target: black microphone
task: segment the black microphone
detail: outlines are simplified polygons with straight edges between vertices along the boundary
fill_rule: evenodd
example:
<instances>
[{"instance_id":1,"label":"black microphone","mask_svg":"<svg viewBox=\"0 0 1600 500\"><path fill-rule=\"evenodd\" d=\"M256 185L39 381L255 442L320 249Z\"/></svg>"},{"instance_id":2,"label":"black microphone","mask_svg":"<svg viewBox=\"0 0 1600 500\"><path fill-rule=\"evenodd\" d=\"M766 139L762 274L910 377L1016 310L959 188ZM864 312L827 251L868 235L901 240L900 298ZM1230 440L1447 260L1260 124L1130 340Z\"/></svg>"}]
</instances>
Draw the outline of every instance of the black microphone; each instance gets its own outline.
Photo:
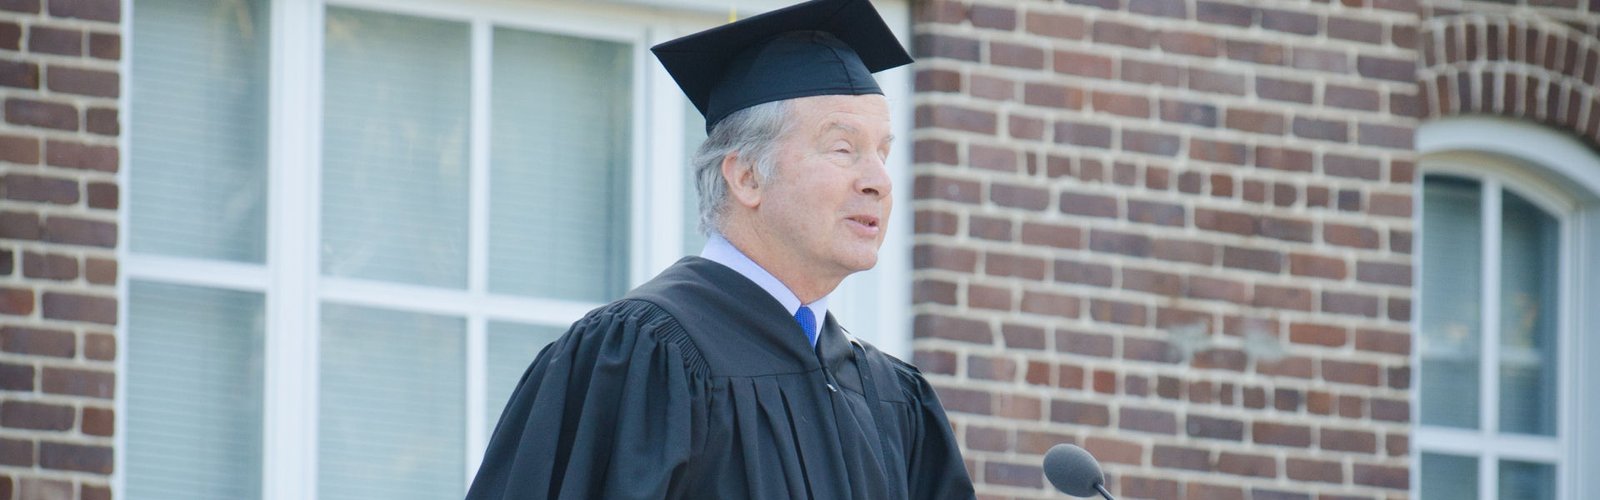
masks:
<instances>
[{"instance_id":1,"label":"black microphone","mask_svg":"<svg viewBox=\"0 0 1600 500\"><path fill-rule=\"evenodd\" d=\"M1078 497L1092 497L1097 493L1107 500L1116 500L1105 488L1103 474L1097 461L1083 448L1070 444L1059 444L1049 449L1043 460L1044 474L1056 488L1066 494Z\"/></svg>"}]
</instances>

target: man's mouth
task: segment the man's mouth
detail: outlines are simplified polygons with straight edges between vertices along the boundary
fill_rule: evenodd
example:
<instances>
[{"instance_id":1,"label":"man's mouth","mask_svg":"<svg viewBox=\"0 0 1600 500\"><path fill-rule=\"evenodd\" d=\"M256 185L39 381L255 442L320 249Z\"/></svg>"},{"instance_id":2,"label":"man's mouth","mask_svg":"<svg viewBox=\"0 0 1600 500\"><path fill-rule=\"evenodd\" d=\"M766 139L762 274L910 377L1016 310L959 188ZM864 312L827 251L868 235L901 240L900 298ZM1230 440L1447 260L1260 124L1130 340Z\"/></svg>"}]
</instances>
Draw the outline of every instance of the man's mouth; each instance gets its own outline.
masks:
<instances>
[{"instance_id":1,"label":"man's mouth","mask_svg":"<svg viewBox=\"0 0 1600 500\"><path fill-rule=\"evenodd\" d=\"M857 215L848 217L846 219L870 228L876 228L879 224L879 219L876 217L868 215Z\"/></svg>"}]
</instances>

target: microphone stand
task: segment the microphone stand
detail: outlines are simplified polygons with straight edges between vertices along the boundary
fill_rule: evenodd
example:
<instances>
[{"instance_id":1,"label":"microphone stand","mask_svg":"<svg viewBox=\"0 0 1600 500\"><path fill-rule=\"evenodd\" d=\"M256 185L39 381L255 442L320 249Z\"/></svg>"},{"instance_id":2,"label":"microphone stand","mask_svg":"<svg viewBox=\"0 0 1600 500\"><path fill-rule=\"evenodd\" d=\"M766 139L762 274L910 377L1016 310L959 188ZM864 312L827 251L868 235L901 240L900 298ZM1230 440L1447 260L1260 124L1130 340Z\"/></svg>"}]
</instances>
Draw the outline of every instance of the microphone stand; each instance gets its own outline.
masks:
<instances>
[{"instance_id":1,"label":"microphone stand","mask_svg":"<svg viewBox=\"0 0 1600 500\"><path fill-rule=\"evenodd\" d=\"M1101 496L1105 498L1105 500L1116 500L1108 491L1103 485L1102 483L1096 482L1094 485L1094 489L1098 491Z\"/></svg>"}]
</instances>

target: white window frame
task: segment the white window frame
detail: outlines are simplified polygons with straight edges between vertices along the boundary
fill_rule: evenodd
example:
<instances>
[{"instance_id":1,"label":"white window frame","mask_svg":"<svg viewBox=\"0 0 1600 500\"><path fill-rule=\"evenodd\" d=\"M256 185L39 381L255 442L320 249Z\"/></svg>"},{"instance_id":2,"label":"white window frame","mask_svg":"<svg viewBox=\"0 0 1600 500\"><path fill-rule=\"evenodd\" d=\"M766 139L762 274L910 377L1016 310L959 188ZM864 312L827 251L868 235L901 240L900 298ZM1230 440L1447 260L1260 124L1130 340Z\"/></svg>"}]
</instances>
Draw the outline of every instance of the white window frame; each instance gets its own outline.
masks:
<instances>
[{"instance_id":1,"label":"white window frame","mask_svg":"<svg viewBox=\"0 0 1600 500\"><path fill-rule=\"evenodd\" d=\"M487 321L500 320L564 327L601 304L495 295L487 291L490 54L493 28L498 26L626 43L632 46L635 109L632 122L630 287L644 282L681 257L684 223L698 218L683 213L684 101L679 90L649 52L648 47L725 21L726 5L709 0L689 0L664 7L605 3L594 5L565 1L531 3L506 0L268 0L270 43L266 263L249 264L136 254L129 249L131 184L130 133L120 135L121 165L118 176L124 202L118 218L123 232L117 251L123 275L117 284L119 304L116 416L115 462L111 480L114 497L125 495L129 281L142 280L262 293L265 297L266 321L262 499L311 499L317 497L320 306L324 301L464 317L467 323L465 476L469 485L492 429L485 422ZM472 70L468 286L455 290L322 275L317 247L320 234L324 12L331 6L466 22L471 28ZM911 69L901 68L878 75L889 97L897 152L888 160L897 203L877 268L845 281L831 302L842 323L891 354L909 356ZM134 0L122 0L124 56L120 64L121 86L131 88ZM878 5L902 40L908 40L909 4L898 0ZM118 101L123 116L130 116L131 93L125 91Z\"/></svg>"},{"instance_id":2,"label":"white window frame","mask_svg":"<svg viewBox=\"0 0 1600 500\"><path fill-rule=\"evenodd\" d=\"M1600 465L1600 433L1581 423L1600 421L1600 369L1582 361L1600 353L1600 316L1595 309L1596 292L1600 292L1600 230L1600 156L1569 136L1524 122L1492 117L1458 117L1426 123L1417 130L1417 145L1423 155L1415 185L1417 217L1421 219L1422 175L1441 174L1474 179L1482 183L1484 304L1499 304L1500 196L1502 189L1515 192L1556 217L1560 224L1560 301L1557 323L1558 382L1557 435L1552 437L1499 434L1499 307L1485 307L1481 340L1480 428L1469 430L1422 426L1420 397L1413 397L1412 495L1420 495L1420 457L1425 451L1472 456L1478 463L1478 489L1484 499L1498 494L1498 460L1505 459L1556 463L1556 496L1561 499L1587 498L1600 492L1600 476L1580 473ZM1413 350L1413 390L1421 391L1421 345ZM1428 230L1421 227L1416 237L1418 253ZM1420 322L1421 300L1415 300L1412 318ZM1420 283L1425 272L1419 258L1414 282ZM1414 323L1414 337L1420 339L1420 323Z\"/></svg>"}]
</instances>

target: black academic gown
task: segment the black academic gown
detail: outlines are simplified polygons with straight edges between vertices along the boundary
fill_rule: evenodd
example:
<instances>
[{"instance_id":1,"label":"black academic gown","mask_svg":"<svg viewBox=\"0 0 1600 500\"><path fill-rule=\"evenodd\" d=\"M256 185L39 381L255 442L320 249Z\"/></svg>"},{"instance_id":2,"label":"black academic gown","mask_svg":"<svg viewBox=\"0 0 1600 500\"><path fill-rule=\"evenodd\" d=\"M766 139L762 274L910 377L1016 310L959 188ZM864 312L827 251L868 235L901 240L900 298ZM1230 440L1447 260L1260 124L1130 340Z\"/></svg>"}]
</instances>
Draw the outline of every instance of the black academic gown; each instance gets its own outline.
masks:
<instances>
[{"instance_id":1,"label":"black academic gown","mask_svg":"<svg viewBox=\"0 0 1600 500\"><path fill-rule=\"evenodd\" d=\"M943 410L932 389L915 368L846 335L830 315L825 319L815 352L785 308L761 288L733 270L706 259L689 256L616 302L591 312L537 356L518 384L493 434L467 499L902 499L972 499L975 494Z\"/></svg>"}]
</instances>

